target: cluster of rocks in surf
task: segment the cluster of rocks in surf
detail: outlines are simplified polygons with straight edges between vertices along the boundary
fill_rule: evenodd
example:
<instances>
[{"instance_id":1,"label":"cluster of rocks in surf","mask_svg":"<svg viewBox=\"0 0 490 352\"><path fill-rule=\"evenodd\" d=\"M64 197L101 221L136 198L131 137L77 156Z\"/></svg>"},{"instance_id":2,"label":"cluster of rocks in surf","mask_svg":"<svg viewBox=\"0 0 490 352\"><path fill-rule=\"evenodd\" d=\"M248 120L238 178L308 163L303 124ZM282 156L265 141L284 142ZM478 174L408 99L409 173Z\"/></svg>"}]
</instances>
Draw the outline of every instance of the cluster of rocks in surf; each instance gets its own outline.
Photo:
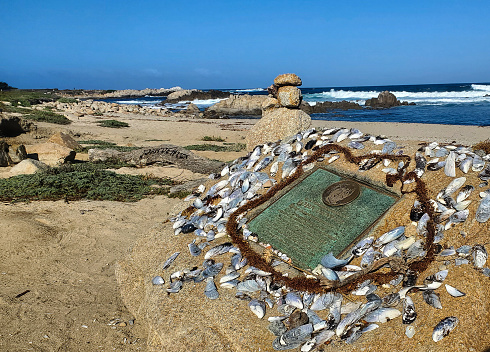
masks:
<instances>
[{"instance_id":1,"label":"cluster of rocks in surf","mask_svg":"<svg viewBox=\"0 0 490 352\"><path fill-rule=\"evenodd\" d=\"M301 162L307 160L311 153L322 146L334 143L345 144L354 151L379 145L382 149L370 151L383 156L404 154L400 147L386 137L365 135L357 129L334 128L330 129L310 129L273 143L269 142L256 146L252 153L231 163L218 174L210 174L210 185L201 185L185 200L193 202L191 206L173 218L175 235L190 237L187 254L199 260L193 268L179 266L176 252L164 265L160 275L153 277L152 284L162 286L167 293L174 294L183 290L188 282L203 283L203 297L218 299L222 289L236 289L236 298L246 301L251 312L261 319L268 317L272 347L276 350L288 350L298 348L307 352L328 343L354 343L364 335L390 320L399 321L406 325L406 336L411 339L417 332L416 319L429 320L433 326L432 339L437 343L457 327L459 320L456 316L448 316L439 321L431 321L431 317L418 314L412 298L417 293L422 295L424 301L434 309L441 309L446 303L436 291L450 275L452 268L472 263L475 270L488 277L490 270L486 265L488 256L485 245L479 244L440 248L438 256L445 266L429 273L421 285L417 285L417 275L409 271L397 277L388 284L378 286L369 281L362 282L350 294L354 296L364 297L363 301L351 301L336 293L315 294L293 290L274 280L268 272L247 265L247 261L227 237L226 226L229 216L240 207L264 193L273 185L293 174ZM342 261L328 255L323 258L316 274L335 280L344 280L380 258L421 258L425 256L424 244L427 234L428 213L419 214L416 202L412 209L406 209L407 218L415 222L415 230L408 234L404 227L414 227L411 223L388 231L377 238L371 237L365 238L354 246L350 260ZM426 172L440 173L442 177L453 178L452 165L459 165L461 173L477 172L482 183L470 186L482 188L480 203L475 215L477 222L485 223L490 216L490 191L487 187L490 176L490 155L470 148L450 144L442 145L434 142L424 145L416 155L415 177L423 177ZM469 207L468 198L475 202L476 198L470 187L463 187L466 179L454 178L431 202L436 215L437 243L443 240L444 232L461 225L471 215L454 216L460 207ZM287 266L283 270L291 275L308 275L288 266L288 257L260 241L260 234L253 234L248 229L247 213L239 219L237 226L245 239L269 249L273 254L271 265L275 268ZM390 159L383 159L382 163L366 159L359 164L359 172L391 173ZM450 296L460 299L467 295L458 288L445 284L445 288ZM316 163L334 163L341 155L333 150ZM425 161L425 156L450 159L434 167L438 160ZM472 167L461 167L461 161L472 158ZM350 263L355 257L360 264L354 266ZM316 165L309 164L302 166L309 170ZM227 254L231 255L230 263L226 266ZM400 169L405 165L397 164L393 169ZM461 187L459 194L452 198ZM220 288L215 283L219 279Z\"/></svg>"},{"instance_id":2,"label":"cluster of rocks in surf","mask_svg":"<svg viewBox=\"0 0 490 352\"><path fill-rule=\"evenodd\" d=\"M405 105L403 106L412 105L417 105L413 102L409 103L406 101L400 102L393 93L387 91L380 92L377 98L366 99L365 106L376 109L383 109L395 107Z\"/></svg>"},{"instance_id":3,"label":"cluster of rocks in surf","mask_svg":"<svg viewBox=\"0 0 490 352\"><path fill-rule=\"evenodd\" d=\"M281 74L274 79L274 84L268 88L269 96L262 104L262 118L251 128L246 137L247 150L250 150L257 145L272 141L280 140L286 137L294 134L302 130L308 129L311 125L311 119L309 115L299 109L302 99L302 95L298 86L302 85L301 79L295 74Z\"/></svg>"}]
</instances>

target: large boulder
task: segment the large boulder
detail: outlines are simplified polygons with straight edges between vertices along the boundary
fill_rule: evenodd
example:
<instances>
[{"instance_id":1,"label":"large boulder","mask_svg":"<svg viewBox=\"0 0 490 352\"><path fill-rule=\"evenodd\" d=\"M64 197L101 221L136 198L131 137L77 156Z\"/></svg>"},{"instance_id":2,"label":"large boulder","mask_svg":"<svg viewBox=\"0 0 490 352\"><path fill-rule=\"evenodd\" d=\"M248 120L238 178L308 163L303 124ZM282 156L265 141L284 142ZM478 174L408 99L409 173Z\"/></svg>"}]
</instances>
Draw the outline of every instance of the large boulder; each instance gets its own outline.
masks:
<instances>
[{"instance_id":1,"label":"large boulder","mask_svg":"<svg viewBox=\"0 0 490 352\"><path fill-rule=\"evenodd\" d=\"M389 108L404 105L415 105L415 103L409 103L405 101L404 102L400 102L393 93L391 93L388 91L384 91L380 93L379 94L377 98L373 98L366 100L365 105L366 106L373 108Z\"/></svg>"},{"instance_id":2,"label":"large boulder","mask_svg":"<svg viewBox=\"0 0 490 352\"><path fill-rule=\"evenodd\" d=\"M0 167L4 167L8 166L10 162L9 155L9 145L4 141L0 141Z\"/></svg>"},{"instance_id":3,"label":"large boulder","mask_svg":"<svg viewBox=\"0 0 490 352\"><path fill-rule=\"evenodd\" d=\"M166 100L162 101L161 104L172 103L176 103L182 101L192 101L198 99L202 100L213 99L227 98L229 96L229 92L220 91L216 90L203 91L194 89L190 90L183 90L172 93L168 95Z\"/></svg>"},{"instance_id":4,"label":"large boulder","mask_svg":"<svg viewBox=\"0 0 490 352\"><path fill-rule=\"evenodd\" d=\"M308 129L311 125L311 120L310 116L301 110L297 109L279 108L272 108L263 111L262 118L251 128L246 137L247 150L252 150L256 145L263 144L267 142L273 142L295 134L300 131Z\"/></svg>"},{"instance_id":5,"label":"large boulder","mask_svg":"<svg viewBox=\"0 0 490 352\"><path fill-rule=\"evenodd\" d=\"M9 153L10 161L15 164L19 163L24 160L28 158L25 146L23 145L18 145L16 148L12 147L9 149Z\"/></svg>"},{"instance_id":6,"label":"large boulder","mask_svg":"<svg viewBox=\"0 0 490 352\"><path fill-rule=\"evenodd\" d=\"M14 137L26 132L30 130L33 124L30 122L26 122L18 117L14 116L4 116L0 114L0 136L7 137Z\"/></svg>"},{"instance_id":7,"label":"large boulder","mask_svg":"<svg viewBox=\"0 0 490 352\"><path fill-rule=\"evenodd\" d=\"M221 118L231 116L260 116L262 112L262 104L267 98L267 96L261 95L230 95L228 99L219 102L206 109L204 116L206 118Z\"/></svg>"},{"instance_id":8,"label":"large boulder","mask_svg":"<svg viewBox=\"0 0 490 352\"><path fill-rule=\"evenodd\" d=\"M34 145L27 145L26 148L27 154L30 156L37 156L37 159L41 161L50 166L58 166L64 163L74 161L76 154L76 152L71 149L61 145L54 143L47 142Z\"/></svg>"},{"instance_id":9,"label":"large boulder","mask_svg":"<svg viewBox=\"0 0 490 352\"><path fill-rule=\"evenodd\" d=\"M279 86L300 86L302 85L302 81L298 75L291 73L285 73L287 74L282 74L277 76L274 80L274 85Z\"/></svg>"},{"instance_id":10,"label":"large boulder","mask_svg":"<svg viewBox=\"0 0 490 352\"><path fill-rule=\"evenodd\" d=\"M11 176L14 176L26 174L34 174L35 172L45 170L49 168L49 166L42 162L37 160L30 159L27 159L23 160L19 163L11 168L9 172Z\"/></svg>"},{"instance_id":11,"label":"large boulder","mask_svg":"<svg viewBox=\"0 0 490 352\"><path fill-rule=\"evenodd\" d=\"M48 142L53 143L55 143L68 148L76 150L81 149L81 148L80 144L76 141L69 135L65 133L61 132L57 132L48 139Z\"/></svg>"}]
</instances>

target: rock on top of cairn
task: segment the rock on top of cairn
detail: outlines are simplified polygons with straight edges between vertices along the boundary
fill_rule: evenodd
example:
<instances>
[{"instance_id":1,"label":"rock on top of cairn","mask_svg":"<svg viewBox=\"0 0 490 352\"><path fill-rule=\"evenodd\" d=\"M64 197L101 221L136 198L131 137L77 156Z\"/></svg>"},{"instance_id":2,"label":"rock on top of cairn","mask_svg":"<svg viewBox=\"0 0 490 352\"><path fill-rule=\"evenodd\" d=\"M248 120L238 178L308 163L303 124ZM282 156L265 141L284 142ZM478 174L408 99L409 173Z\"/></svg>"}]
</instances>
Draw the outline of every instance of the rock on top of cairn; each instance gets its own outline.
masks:
<instances>
[{"instance_id":1,"label":"rock on top of cairn","mask_svg":"<svg viewBox=\"0 0 490 352\"><path fill-rule=\"evenodd\" d=\"M302 81L296 74L290 73L285 73L287 74L282 74L277 76L274 80L274 85L281 87L282 86L300 86L302 85Z\"/></svg>"}]
</instances>

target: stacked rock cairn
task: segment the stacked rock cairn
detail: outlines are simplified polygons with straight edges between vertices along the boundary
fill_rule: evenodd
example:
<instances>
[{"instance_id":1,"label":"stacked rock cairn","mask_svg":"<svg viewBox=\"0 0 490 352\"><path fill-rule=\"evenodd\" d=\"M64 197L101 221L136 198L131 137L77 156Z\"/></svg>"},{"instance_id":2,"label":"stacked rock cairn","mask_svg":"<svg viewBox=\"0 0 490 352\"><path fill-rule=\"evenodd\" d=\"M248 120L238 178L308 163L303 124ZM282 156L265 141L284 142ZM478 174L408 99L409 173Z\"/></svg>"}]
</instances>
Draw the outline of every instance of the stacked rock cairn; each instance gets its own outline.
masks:
<instances>
[{"instance_id":1,"label":"stacked rock cairn","mask_svg":"<svg viewBox=\"0 0 490 352\"><path fill-rule=\"evenodd\" d=\"M308 129L311 125L311 119L309 115L299 109L302 99L301 90L297 87L302 85L302 80L295 74L290 73L277 76L274 80L274 84L268 87L269 97L262 103L262 117L251 129L246 137L247 150L251 150L257 145L276 141L295 134L303 130Z\"/></svg>"}]
</instances>

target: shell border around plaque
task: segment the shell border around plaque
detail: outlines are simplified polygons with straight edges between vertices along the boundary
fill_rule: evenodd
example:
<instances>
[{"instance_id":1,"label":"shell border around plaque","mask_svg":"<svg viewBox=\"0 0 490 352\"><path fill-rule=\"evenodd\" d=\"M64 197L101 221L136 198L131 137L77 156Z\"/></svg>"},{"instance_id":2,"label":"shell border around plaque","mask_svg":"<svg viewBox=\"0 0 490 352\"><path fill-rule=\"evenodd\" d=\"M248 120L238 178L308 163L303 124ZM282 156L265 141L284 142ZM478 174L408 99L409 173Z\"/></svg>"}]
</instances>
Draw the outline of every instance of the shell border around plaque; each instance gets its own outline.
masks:
<instances>
[{"instance_id":1,"label":"shell border around plaque","mask_svg":"<svg viewBox=\"0 0 490 352\"><path fill-rule=\"evenodd\" d=\"M309 273L316 265L314 264L306 265L295 260L297 256L282 247L276 243L270 243L264 240L264 233L254 231L254 220L261 217L264 212L279 201L309 177L319 170L325 171L337 177L337 182L333 182L325 186L325 189L336 183L346 181L353 182L360 186L360 195L344 205L355 202L355 200L359 199L366 190L374 191L388 197L393 200L392 204L388 206L372 221L359 233L352 237L348 245L344 247L340 253L333 253L339 258L348 258L352 247L362 239L367 237L375 230L382 220L388 216L391 210L396 209L397 205L403 197L403 194L395 188L389 188L384 182L376 181L367 175L359 174L359 171L353 172L337 166L317 164L314 168L305 172L297 179L275 194L268 200L262 204L255 207L248 212L247 216L248 220L247 223L250 230L257 235L259 242L270 244L274 249L286 254L292 260L287 263L297 269ZM329 254L322 251L315 256L318 265L322 256ZM323 206L330 207L322 202L322 193L318 196ZM331 208L343 208L343 205L338 206L332 205ZM252 246L260 252L259 247Z\"/></svg>"}]
</instances>

